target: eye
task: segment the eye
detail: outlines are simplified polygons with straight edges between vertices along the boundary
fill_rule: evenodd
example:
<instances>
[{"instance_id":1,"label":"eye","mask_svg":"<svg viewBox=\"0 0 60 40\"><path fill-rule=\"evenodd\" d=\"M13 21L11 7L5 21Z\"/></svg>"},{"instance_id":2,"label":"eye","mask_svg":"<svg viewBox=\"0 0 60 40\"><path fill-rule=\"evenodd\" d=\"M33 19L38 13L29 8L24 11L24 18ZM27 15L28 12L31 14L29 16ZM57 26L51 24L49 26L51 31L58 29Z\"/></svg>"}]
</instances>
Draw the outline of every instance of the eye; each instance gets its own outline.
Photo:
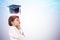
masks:
<instances>
[{"instance_id":1,"label":"eye","mask_svg":"<svg viewBox=\"0 0 60 40\"><path fill-rule=\"evenodd\" d=\"M19 21L18 18L17 21Z\"/></svg>"},{"instance_id":2,"label":"eye","mask_svg":"<svg viewBox=\"0 0 60 40\"><path fill-rule=\"evenodd\" d=\"M18 18L17 21L19 21L20 22Z\"/></svg>"},{"instance_id":3,"label":"eye","mask_svg":"<svg viewBox=\"0 0 60 40\"><path fill-rule=\"evenodd\" d=\"M16 20L19 21L19 19Z\"/></svg>"}]
</instances>

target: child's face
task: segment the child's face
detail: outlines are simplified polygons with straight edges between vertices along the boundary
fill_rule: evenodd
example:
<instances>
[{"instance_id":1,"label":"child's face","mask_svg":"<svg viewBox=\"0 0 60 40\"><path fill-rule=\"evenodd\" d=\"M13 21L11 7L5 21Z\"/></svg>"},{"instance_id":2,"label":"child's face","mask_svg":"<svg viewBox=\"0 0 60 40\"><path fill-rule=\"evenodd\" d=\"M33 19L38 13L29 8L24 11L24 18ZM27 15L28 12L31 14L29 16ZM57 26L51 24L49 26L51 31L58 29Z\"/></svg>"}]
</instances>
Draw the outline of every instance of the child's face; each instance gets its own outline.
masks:
<instances>
[{"instance_id":1,"label":"child's face","mask_svg":"<svg viewBox=\"0 0 60 40\"><path fill-rule=\"evenodd\" d=\"M12 25L17 26L21 25L20 24L19 18L15 18L15 19L12 23Z\"/></svg>"}]
</instances>

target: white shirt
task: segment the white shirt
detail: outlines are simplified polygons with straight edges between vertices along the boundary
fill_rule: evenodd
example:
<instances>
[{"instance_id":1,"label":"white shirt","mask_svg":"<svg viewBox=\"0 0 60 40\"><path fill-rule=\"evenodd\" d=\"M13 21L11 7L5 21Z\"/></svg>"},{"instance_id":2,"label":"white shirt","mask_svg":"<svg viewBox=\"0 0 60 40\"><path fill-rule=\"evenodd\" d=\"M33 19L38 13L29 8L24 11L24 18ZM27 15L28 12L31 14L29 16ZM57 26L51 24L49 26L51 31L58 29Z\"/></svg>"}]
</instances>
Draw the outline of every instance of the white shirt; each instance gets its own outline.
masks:
<instances>
[{"instance_id":1,"label":"white shirt","mask_svg":"<svg viewBox=\"0 0 60 40\"><path fill-rule=\"evenodd\" d=\"M20 32L16 27L12 26L11 26L9 30L9 32L10 40L23 40L24 38L25 37L21 34L21 30Z\"/></svg>"}]
</instances>

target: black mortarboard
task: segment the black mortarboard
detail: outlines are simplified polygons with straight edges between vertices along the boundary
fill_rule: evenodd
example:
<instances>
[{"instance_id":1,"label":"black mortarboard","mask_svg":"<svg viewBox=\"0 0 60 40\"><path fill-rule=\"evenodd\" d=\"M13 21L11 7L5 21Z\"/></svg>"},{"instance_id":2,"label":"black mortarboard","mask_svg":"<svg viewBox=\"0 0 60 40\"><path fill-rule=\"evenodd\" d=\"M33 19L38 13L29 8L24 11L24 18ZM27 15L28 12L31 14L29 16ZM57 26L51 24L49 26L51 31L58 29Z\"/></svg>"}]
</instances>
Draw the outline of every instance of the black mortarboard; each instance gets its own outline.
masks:
<instances>
[{"instance_id":1,"label":"black mortarboard","mask_svg":"<svg viewBox=\"0 0 60 40\"><path fill-rule=\"evenodd\" d=\"M19 7L21 7L21 5L15 5L13 4L9 6L10 12L11 13L15 12L16 13L20 12L19 11ZM21 11L21 10L20 9L20 11Z\"/></svg>"}]
</instances>

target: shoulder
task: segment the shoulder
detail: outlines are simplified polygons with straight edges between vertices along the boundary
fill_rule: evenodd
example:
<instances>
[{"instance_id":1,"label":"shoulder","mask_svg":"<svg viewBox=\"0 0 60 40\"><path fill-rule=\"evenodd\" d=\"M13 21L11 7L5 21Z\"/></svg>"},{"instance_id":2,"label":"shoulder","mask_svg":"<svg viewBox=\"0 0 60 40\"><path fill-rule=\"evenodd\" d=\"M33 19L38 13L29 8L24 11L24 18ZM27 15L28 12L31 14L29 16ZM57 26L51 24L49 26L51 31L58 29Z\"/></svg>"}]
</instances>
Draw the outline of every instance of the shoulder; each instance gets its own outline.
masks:
<instances>
[{"instance_id":1,"label":"shoulder","mask_svg":"<svg viewBox=\"0 0 60 40\"><path fill-rule=\"evenodd\" d=\"M14 31L15 29L11 26L9 29L9 31Z\"/></svg>"},{"instance_id":2,"label":"shoulder","mask_svg":"<svg viewBox=\"0 0 60 40\"><path fill-rule=\"evenodd\" d=\"M17 34L16 29L14 27L10 27L9 32L9 34Z\"/></svg>"},{"instance_id":3,"label":"shoulder","mask_svg":"<svg viewBox=\"0 0 60 40\"><path fill-rule=\"evenodd\" d=\"M11 37L18 38L19 35L18 34L16 31L17 30L13 27L10 27L9 32L9 36Z\"/></svg>"}]
</instances>

